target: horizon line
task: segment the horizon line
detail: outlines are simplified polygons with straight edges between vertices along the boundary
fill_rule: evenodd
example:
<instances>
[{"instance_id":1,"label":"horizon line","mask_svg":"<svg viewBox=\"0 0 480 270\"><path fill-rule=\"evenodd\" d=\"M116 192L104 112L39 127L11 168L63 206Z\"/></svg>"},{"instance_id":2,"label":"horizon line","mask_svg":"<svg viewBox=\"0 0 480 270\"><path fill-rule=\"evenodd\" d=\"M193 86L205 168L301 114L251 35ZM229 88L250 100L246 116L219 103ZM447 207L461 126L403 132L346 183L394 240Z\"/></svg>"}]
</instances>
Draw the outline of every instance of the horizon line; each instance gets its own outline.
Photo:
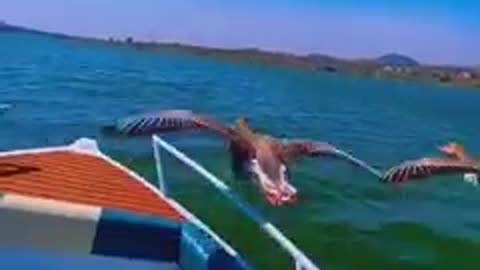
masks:
<instances>
[{"instance_id":1,"label":"horizon line","mask_svg":"<svg viewBox=\"0 0 480 270\"><path fill-rule=\"evenodd\" d=\"M0 18L0 24L40 33L40 34L61 35L73 38L87 39L94 40L99 39L103 41L108 41L109 39L118 40L125 43L128 38L132 38L133 42L146 43L154 43L162 45L173 44L184 46L197 47L206 49L234 51L249 50L255 50L260 52L278 54L292 55L298 57L306 57L315 55L334 58L338 60L353 61L359 61L363 60L370 61L375 60L384 56L393 55L397 55L409 58L417 62L420 66L429 67L448 67L457 68L476 69L480 67L480 63L476 64L459 64L437 63L430 63L423 61L421 61L405 53L398 51L386 51L380 54L368 56L352 57L344 57L337 54L332 54L318 51L300 52L296 52L292 50L285 50L271 49L260 46L251 46L237 47L221 46L210 44L203 44L200 42L184 42L176 40L168 40L139 38L126 34L122 37L108 36L98 36L64 33L55 31L43 30L44 29L28 26L23 24L11 23Z\"/></svg>"}]
</instances>

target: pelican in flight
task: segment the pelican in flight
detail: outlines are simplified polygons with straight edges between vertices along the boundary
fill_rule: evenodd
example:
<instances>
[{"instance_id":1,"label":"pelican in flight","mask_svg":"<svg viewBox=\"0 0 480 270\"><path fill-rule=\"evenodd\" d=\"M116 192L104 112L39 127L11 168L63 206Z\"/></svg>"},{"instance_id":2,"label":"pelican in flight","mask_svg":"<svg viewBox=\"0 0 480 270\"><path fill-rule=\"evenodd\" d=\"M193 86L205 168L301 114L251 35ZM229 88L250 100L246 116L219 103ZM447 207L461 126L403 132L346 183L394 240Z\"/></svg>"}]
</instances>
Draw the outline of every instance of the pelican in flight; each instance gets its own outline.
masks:
<instances>
[{"instance_id":1,"label":"pelican in flight","mask_svg":"<svg viewBox=\"0 0 480 270\"><path fill-rule=\"evenodd\" d=\"M377 171L362 161L326 142L300 141L292 141L280 140L253 130L250 126L246 118L239 118L233 127L229 127L210 117L197 114L189 110L165 110L163 111L120 119L116 124L102 127L103 135L129 137L150 135L156 133L186 132L208 130L225 137L232 162L232 170L236 173L247 171L252 173L264 196L271 205L278 206L287 203L294 203L297 198L297 190L289 182L289 174L288 163L301 157L327 157L343 159L357 166L367 170L377 175Z\"/></svg>"},{"instance_id":2,"label":"pelican in flight","mask_svg":"<svg viewBox=\"0 0 480 270\"><path fill-rule=\"evenodd\" d=\"M474 185L478 185L478 174L480 174L480 162L475 160L467 154L462 146L455 142L451 142L438 148L438 150L443 153L447 157L439 158L421 158L421 159L405 161L398 165L391 168L384 173L381 178L384 182L397 183L405 182L410 180L419 179L423 179L435 175L440 175L463 174L465 182L469 182Z\"/></svg>"}]
</instances>

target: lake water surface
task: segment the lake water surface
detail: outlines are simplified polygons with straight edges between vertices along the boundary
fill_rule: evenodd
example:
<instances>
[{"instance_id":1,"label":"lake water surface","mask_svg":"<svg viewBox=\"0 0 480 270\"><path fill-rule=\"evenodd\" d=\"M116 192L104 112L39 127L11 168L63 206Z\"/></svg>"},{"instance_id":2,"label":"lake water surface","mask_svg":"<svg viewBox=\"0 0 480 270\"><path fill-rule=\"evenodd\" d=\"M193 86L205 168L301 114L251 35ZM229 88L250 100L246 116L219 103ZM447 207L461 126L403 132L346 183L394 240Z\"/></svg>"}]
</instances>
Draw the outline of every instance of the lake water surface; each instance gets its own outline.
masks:
<instances>
[{"instance_id":1,"label":"lake water surface","mask_svg":"<svg viewBox=\"0 0 480 270\"><path fill-rule=\"evenodd\" d=\"M328 141L352 153L379 168L386 168L403 160L438 154L435 147L450 140L459 140L474 155L480 155L480 91L391 81L375 80L246 64L236 64L214 59L164 52L149 53L130 49L85 44L26 34L0 34L0 103L10 103L15 107L0 117L0 150L4 150L69 143L80 136L97 138L102 149L117 159L138 171L150 180L156 181L149 138L126 141L104 139L97 135L98 127L120 117L144 111L177 108L189 109L208 114L230 123L242 115L250 117L257 128L275 136ZM351 270L422 269L480 269L480 262L476 260L480 250L480 190L464 183L461 177L438 178L397 188L381 184L364 172L338 161L305 159L294 167L291 180L300 192L298 205L276 208L269 207L251 183L233 181L223 141L217 137L206 134L200 137L180 136L166 136L167 140L196 159L237 189L244 198L256 206L279 227L323 269ZM217 230L255 266L265 269L292 269L288 257L263 235L207 183L171 158L163 154L170 193Z\"/></svg>"}]
</instances>

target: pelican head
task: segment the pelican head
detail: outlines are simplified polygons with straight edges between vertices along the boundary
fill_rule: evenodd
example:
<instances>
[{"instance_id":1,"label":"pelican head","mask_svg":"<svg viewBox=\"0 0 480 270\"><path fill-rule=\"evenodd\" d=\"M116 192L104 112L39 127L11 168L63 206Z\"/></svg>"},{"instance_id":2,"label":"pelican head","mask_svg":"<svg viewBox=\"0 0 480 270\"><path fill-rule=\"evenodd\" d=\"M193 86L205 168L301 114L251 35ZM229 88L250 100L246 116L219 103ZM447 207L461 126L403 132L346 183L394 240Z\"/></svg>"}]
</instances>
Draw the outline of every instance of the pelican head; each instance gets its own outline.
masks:
<instances>
[{"instance_id":1,"label":"pelican head","mask_svg":"<svg viewBox=\"0 0 480 270\"><path fill-rule=\"evenodd\" d=\"M241 116L243 117L238 118L236 122L236 124L240 126L247 127L249 124L249 119L247 117Z\"/></svg>"},{"instance_id":2,"label":"pelican head","mask_svg":"<svg viewBox=\"0 0 480 270\"><path fill-rule=\"evenodd\" d=\"M447 144L439 147L439 151L452 158L459 159L460 159L464 156L465 152L463 146L460 144L456 142L451 142Z\"/></svg>"},{"instance_id":3,"label":"pelican head","mask_svg":"<svg viewBox=\"0 0 480 270\"><path fill-rule=\"evenodd\" d=\"M292 203L296 202L297 196L297 191L288 181L288 170L285 164L276 158L256 158L251 160L251 170L254 174L263 192L265 197L270 204L277 206L279 206L285 203Z\"/></svg>"}]
</instances>

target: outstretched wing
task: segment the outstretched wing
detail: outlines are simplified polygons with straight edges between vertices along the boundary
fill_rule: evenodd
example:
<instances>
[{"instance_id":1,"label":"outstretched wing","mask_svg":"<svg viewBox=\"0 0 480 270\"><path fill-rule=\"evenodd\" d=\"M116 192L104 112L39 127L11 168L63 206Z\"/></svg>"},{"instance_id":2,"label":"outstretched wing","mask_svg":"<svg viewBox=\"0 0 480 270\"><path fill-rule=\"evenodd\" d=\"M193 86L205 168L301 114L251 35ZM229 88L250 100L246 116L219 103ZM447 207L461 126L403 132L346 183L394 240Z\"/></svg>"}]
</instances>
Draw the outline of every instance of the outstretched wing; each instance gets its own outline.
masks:
<instances>
[{"instance_id":1,"label":"outstretched wing","mask_svg":"<svg viewBox=\"0 0 480 270\"><path fill-rule=\"evenodd\" d=\"M148 136L157 133L188 132L191 131L210 130L228 137L230 133L230 128L220 123L212 118L196 114L189 110L164 110L153 113L149 113L133 116L118 120L114 125L104 126L101 130L103 134L113 136L125 136L129 137L138 136Z\"/></svg>"},{"instance_id":2,"label":"outstretched wing","mask_svg":"<svg viewBox=\"0 0 480 270\"><path fill-rule=\"evenodd\" d=\"M372 167L365 162L330 144L326 142L310 142L294 141L281 144L281 146L279 150L282 157L287 160L297 158L301 156L316 157L325 157L341 159L345 160L354 165L365 169L376 176L380 178L381 174L378 170Z\"/></svg>"},{"instance_id":3,"label":"outstretched wing","mask_svg":"<svg viewBox=\"0 0 480 270\"><path fill-rule=\"evenodd\" d=\"M462 173L480 173L480 167L475 165L473 162L466 162L461 160L453 159L427 158L417 160L407 161L391 168L383 175L382 180L386 182L395 182L397 183L411 180L424 178L435 175L444 175Z\"/></svg>"},{"instance_id":4,"label":"outstretched wing","mask_svg":"<svg viewBox=\"0 0 480 270\"><path fill-rule=\"evenodd\" d=\"M325 142L314 142L294 141L286 142L281 144L281 150L283 155L289 159L294 159L303 156L315 157L322 156L334 156L338 153L338 149L330 144Z\"/></svg>"}]
</instances>

